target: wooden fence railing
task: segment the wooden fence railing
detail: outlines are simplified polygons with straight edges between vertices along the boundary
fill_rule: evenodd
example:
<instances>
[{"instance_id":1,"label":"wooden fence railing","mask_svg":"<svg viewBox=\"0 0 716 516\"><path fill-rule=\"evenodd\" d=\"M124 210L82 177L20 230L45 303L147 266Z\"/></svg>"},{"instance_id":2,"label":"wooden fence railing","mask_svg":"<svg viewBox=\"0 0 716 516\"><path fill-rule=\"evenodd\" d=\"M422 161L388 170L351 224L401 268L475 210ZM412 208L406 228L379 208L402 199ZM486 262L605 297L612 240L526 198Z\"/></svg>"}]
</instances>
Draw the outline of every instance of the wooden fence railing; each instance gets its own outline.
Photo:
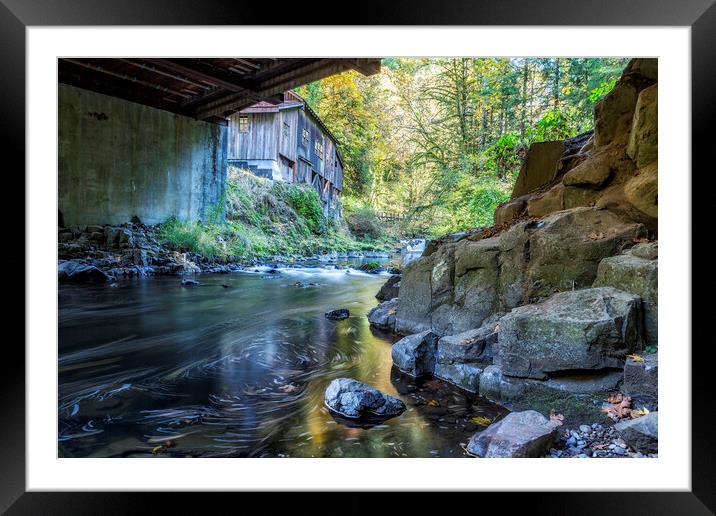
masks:
<instances>
[{"instance_id":1,"label":"wooden fence railing","mask_svg":"<svg viewBox=\"0 0 716 516\"><path fill-rule=\"evenodd\" d=\"M406 216L405 214L396 213L392 213L378 212L377 214L376 212L376 217L382 220L405 220Z\"/></svg>"}]
</instances>

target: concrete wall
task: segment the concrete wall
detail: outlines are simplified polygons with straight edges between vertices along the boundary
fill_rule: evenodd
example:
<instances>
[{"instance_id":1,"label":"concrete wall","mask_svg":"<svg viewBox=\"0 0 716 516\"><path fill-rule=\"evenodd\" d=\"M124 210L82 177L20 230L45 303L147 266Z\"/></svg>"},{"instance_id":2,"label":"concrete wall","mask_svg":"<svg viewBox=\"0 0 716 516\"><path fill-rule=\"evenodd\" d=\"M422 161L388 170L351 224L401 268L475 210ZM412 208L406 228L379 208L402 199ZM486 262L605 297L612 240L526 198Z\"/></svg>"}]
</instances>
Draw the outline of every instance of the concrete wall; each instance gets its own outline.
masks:
<instances>
[{"instance_id":1,"label":"concrete wall","mask_svg":"<svg viewBox=\"0 0 716 516\"><path fill-rule=\"evenodd\" d=\"M160 223L172 216L185 220L205 219L208 211L215 207L225 191L227 135L227 127L205 122L67 85L59 84L59 207L66 226L93 224L115 224L129 221L135 214L146 224Z\"/></svg>"}]
</instances>

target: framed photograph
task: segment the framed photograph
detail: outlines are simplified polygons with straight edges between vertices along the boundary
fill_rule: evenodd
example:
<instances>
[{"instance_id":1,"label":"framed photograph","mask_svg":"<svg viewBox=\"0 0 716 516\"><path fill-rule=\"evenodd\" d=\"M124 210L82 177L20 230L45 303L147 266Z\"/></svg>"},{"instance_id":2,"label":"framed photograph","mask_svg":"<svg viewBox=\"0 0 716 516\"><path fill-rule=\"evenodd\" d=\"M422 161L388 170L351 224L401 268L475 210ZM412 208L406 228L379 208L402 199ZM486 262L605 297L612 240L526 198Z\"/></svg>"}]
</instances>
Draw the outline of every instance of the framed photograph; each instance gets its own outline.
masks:
<instances>
[{"instance_id":1,"label":"framed photograph","mask_svg":"<svg viewBox=\"0 0 716 516\"><path fill-rule=\"evenodd\" d=\"M391 10L366 4L338 25L294 6L269 11L293 13L288 26L258 6L156 2L105 2L103 10L70 0L55 3L3 1L0 16L3 37L4 145L25 172L25 351L10 350L4 400L2 509L11 513L129 512L139 491L435 491L531 491L540 513L599 514L609 513L712 514L714 446L706 419L712 407L704 350L692 347L691 168L709 149L716 15L712 0L678 3L503 2L498 5L431 4ZM185 499L175 498L176 510L188 510ZM275 498L289 510L296 500Z\"/></svg>"}]
</instances>

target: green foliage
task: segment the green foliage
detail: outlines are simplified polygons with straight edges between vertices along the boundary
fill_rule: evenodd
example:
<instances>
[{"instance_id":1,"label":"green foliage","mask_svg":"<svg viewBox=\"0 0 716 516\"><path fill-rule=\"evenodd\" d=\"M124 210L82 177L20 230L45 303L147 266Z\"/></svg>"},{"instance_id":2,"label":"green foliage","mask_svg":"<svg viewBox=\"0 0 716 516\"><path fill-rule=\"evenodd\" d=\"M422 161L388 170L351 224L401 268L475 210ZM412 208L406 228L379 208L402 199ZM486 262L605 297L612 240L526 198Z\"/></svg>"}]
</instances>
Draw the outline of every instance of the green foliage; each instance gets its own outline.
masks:
<instances>
[{"instance_id":1,"label":"green foliage","mask_svg":"<svg viewBox=\"0 0 716 516\"><path fill-rule=\"evenodd\" d=\"M361 206L382 212L398 213L408 216L402 228L406 235L429 234L448 229L460 230L491 221L494 201L510 191L529 146L533 142L567 138L584 132L592 127L594 106L613 86L628 60L620 58L392 58L384 58L381 73L367 78L352 71L309 84L300 91L338 138L345 158L344 196L356 198ZM371 235L381 230L368 209L345 210L349 226L360 235Z\"/></svg>"},{"instance_id":2,"label":"green foliage","mask_svg":"<svg viewBox=\"0 0 716 516\"><path fill-rule=\"evenodd\" d=\"M346 210L344 214L346 223L353 234L360 238L379 238L383 231L380 222L373 209L368 206L360 206L350 210Z\"/></svg>"},{"instance_id":3,"label":"green foliage","mask_svg":"<svg viewBox=\"0 0 716 516\"><path fill-rule=\"evenodd\" d=\"M600 85L590 91L589 96L589 100L595 104L601 100L607 93L613 89L618 79L614 78L610 80L602 82Z\"/></svg>"},{"instance_id":4,"label":"green foliage","mask_svg":"<svg viewBox=\"0 0 716 516\"><path fill-rule=\"evenodd\" d=\"M547 111L538 121L531 132L531 141L536 142L552 140L560 140L574 135L574 131L571 126L569 119L565 113L560 110L555 108Z\"/></svg>"},{"instance_id":5,"label":"green foliage","mask_svg":"<svg viewBox=\"0 0 716 516\"><path fill-rule=\"evenodd\" d=\"M278 197L286 201L290 207L294 209L298 216L303 218L310 231L316 234L323 234L326 230L326 220L323 211L320 199L315 189L307 185L276 183L274 189Z\"/></svg>"},{"instance_id":6,"label":"green foliage","mask_svg":"<svg viewBox=\"0 0 716 516\"><path fill-rule=\"evenodd\" d=\"M359 241L343 225L326 221L317 192L308 185L275 183L232 168L229 172L225 201L218 203L223 208L214 210L217 215L207 215L207 222L183 222L173 218L165 222L160 229L160 238L178 250L196 253L209 257L224 259L231 257L238 259L268 258L275 256L307 256L333 250L345 252L375 250L389 250L394 240L380 232L372 233Z\"/></svg>"}]
</instances>

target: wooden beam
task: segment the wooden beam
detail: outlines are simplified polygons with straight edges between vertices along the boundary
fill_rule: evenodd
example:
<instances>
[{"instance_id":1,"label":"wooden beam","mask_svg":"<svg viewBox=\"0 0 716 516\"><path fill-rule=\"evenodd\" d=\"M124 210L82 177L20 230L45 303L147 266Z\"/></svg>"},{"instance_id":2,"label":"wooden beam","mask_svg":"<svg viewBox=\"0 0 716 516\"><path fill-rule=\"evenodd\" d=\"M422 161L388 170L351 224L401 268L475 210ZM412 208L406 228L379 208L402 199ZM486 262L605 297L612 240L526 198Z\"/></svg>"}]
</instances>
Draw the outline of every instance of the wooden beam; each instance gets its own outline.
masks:
<instances>
[{"instance_id":1,"label":"wooden beam","mask_svg":"<svg viewBox=\"0 0 716 516\"><path fill-rule=\"evenodd\" d=\"M355 59L348 59L351 63L351 68L359 72L365 76L369 76L374 75L380 72L381 68L381 58L357 58Z\"/></svg>"},{"instance_id":2,"label":"wooden beam","mask_svg":"<svg viewBox=\"0 0 716 516\"><path fill-rule=\"evenodd\" d=\"M330 58L331 59L319 59L305 64L305 65L263 81L259 82L255 88L257 101L276 95L297 87L350 69L356 64L350 60ZM222 116L226 113L235 112L252 104L245 93L237 93L207 104L196 111L195 116L200 119L212 116Z\"/></svg>"},{"instance_id":3,"label":"wooden beam","mask_svg":"<svg viewBox=\"0 0 716 516\"><path fill-rule=\"evenodd\" d=\"M174 60L151 58L142 58L146 61L158 66L187 76L190 78L198 79L215 85L232 92L239 92L247 89L251 89L248 84L240 79L239 77L233 78L228 77L217 70L213 70L196 62L179 62Z\"/></svg>"}]
</instances>

